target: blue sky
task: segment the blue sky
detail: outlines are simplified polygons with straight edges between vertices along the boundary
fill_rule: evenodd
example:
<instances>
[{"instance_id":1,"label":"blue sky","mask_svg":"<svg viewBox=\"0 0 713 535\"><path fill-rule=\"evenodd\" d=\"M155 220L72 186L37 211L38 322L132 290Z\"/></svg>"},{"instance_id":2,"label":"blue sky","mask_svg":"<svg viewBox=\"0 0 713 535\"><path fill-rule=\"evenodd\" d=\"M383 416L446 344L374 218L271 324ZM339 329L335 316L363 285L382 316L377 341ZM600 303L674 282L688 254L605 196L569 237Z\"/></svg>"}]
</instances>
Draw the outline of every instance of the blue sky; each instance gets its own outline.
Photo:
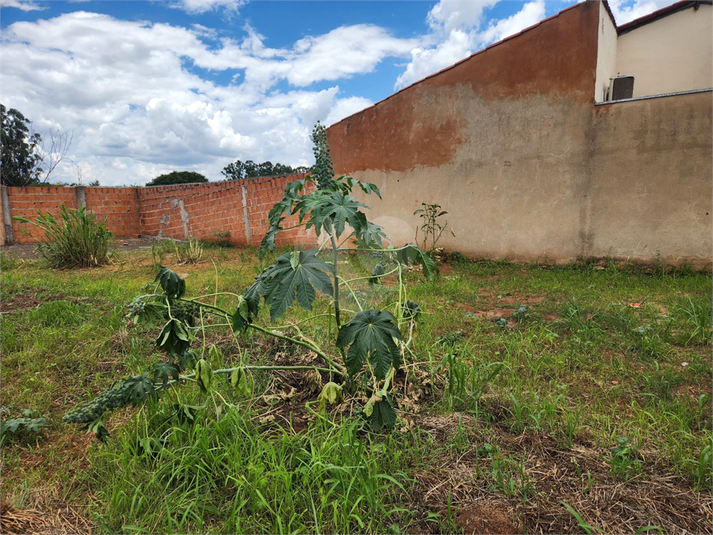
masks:
<instances>
[{"instance_id":1,"label":"blue sky","mask_svg":"<svg viewBox=\"0 0 713 535\"><path fill-rule=\"evenodd\" d=\"M568 7L574 0L306 1L207 0L121 1L0 0L1 53L0 58L0 103L20 110L47 139L51 131L73 131L72 146L52 180L87 183L97 179L103 185L142 185L159 174L175 170L196 170L212 180L221 180L220 169L236 159L311 166L312 154L309 135L315 121L332 124L459 60ZM619 25L670 4L672 0L614 0L610 2Z\"/></svg>"}]
</instances>

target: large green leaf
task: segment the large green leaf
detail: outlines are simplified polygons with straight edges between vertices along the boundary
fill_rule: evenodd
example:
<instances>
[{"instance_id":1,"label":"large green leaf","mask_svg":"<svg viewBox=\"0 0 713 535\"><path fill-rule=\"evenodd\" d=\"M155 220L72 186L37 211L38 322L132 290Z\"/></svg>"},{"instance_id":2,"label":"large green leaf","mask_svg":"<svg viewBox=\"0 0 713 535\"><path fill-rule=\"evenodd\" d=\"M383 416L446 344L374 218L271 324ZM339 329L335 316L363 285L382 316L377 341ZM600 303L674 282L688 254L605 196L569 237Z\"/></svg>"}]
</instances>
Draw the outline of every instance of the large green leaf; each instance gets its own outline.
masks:
<instances>
[{"instance_id":1,"label":"large green leaf","mask_svg":"<svg viewBox=\"0 0 713 535\"><path fill-rule=\"evenodd\" d=\"M402 249L401 259L402 263L407 264L412 263L421 264L423 268L423 275L429 280L433 280L438 275L439 270L437 265L429 253L423 251L415 245L410 244Z\"/></svg>"},{"instance_id":2,"label":"large green leaf","mask_svg":"<svg viewBox=\"0 0 713 535\"><path fill-rule=\"evenodd\" d=\"M181 298L185 292L185 281L170 269L160 265L160 270L156 277L154 282L159 282L163 290L168 297L175 298Z\"/></svg>"},{"instance_id":3,"label":"large green leaf","mask_svg":"<svg viewBox=\"0 0 713 535\"><path fill-rule=\"evenodd\" d=\"M232 318L232 327L234 332L239 332L244 330L252 321L252 317L250 313L250 307L247 300L244 296L238 296L238 304ZM259 294L258 296L258 304L259 302Z\"/></svg>"},{"instance_id":4,"label":"large green leaf","mask_svg":"<svg viewBox=\"0 0 713 535\"><path fill-rule=\"evenodd\" d=\"M151 371L153 383L161 384L165 387L167 386L169 381L172 380L178 381L180 374L179 368L175 363L169 362L159 362L154 365Z\"/></svg>"},{"instance_id":5,"label":"large green leaf","mask_svg":"<svg viewBox=\"0 0 713 535\"><path fill-rule=\"evenodd\" d=\"M280 227L281 219L280 219L275 223L273 223L268 231L264 237L261 241L259 253L259 259L261 263L264 257L267 252L273 252L275 248L275 241L276 235L283 229Z\"/></svg>"},{"instance_id":6,"label":"large green leaf","mask_svg":"<svg viewBox=\"0 0 713 535\"><path fill-rule=\"evenodd\" d=\"M375 310L360 311L351 321L341 327L337 340L337 346L343 349L348 348L346 362L348 372L352 375L359 373L368 358L369 362L373 369L377 379L384 379L392 366L397 369L400 364L400 352L394 340L403 338L396 325L394 316L387 311Z\"/></svg>"},{"instance_id":7,"label":"large green leaf","mask_svg":"<svg viewBox=\"0 0 713 535\"><path fill-rule=\"evenodd\" d=\"M128 312L127 316L132 319L136 325L142 325L151 328L155 327L158 323L165 320L167 307L166 303L160 302L156 302L146 301L146 297L137 297L127 306Z\"/></svg>"},{"instance_id":8,"label":"large green leaf","mask_svg":"<svg viewBox=\"0 0 713 535\"><path fill-rule=\"evenodd\" d=\"M156 340L156 345L171 355L179 355L187 351L190 347L191 341L195 339L192 329L179 319L171 318L164 326Z\"/></svg>"},{"instance_id":9,"label":"large green leaf","mask_svg":"<svg viewBox=\"0 0 713 535\"><path fill-rule=\"evenodd\" d=\"M367 415L371 426L375 431L379 431L384 427L393 428L396 422L396 413L393 404L393 399L389 393L379 399L373 395L367 404L364 411Z\"/></svg>"},{"instance_id":10,"label":"large green leaf","mask_svg":"<svg viewBox=\"0 0 713 535\"><path fill-rule=\"evenodd\" d=\"M332 269L327 263L316 257L317 250L288 252L277 259L277 263L261 275L261 286L260 290L270 308L271 321L281 317L297 298L298 303L307 310L311 310L312 304L316 298L316 289L330 296L333 294L332 280L328 274Z\"/></svg>"},{"instance_id":11,"label":"large green leaf","mask_svg":"<svg viewBox=\"0 0 713 535\"><path fill-rule=\"evenodd\" d=\"M322 230L333 232L337 238L344 232L347 223L358 232L363 227L366 220L364 214L357 209L366 206L340 191L320 190L306 197L297 205L302 219L308 211L310 214L310 218L305 228L315 227L315 233L319 236Z\"/></svg>"},{"instance_id":12,"label":"large green leaf","mask_svg":"<svg viewBox=\"0 0 713 535\"><path fill-rule=\"evenodd\" d=\"M364 216L364 221L357 231L357 239L360 247L365 248L383 248L382 241L386 237L382 227L369 221Z\"/></svg>"},{"instance_id":13,"label":"large green leaf","mask_svg":"<svg viewBox=\"0 0 713 535\"><path fill-rule=\"evenodd\" d=\"M128 378L124 380L125 388L125 397L127 401L134 405L138 405L146 401L147 398L157 396L153 380L150 376L150 372L145 372L140 375Z\"/></svg>"}]
</instances>

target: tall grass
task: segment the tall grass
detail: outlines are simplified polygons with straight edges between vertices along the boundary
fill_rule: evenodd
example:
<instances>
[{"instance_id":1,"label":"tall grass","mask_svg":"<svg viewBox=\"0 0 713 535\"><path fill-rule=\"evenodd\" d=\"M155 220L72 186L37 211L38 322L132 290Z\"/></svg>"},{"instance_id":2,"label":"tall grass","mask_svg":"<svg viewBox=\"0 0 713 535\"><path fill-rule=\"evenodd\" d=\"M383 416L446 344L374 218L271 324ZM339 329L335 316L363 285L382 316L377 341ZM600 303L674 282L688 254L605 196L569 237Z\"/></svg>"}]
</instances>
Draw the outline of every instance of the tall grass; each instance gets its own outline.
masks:
<instances>
[{"instance_id":1,"label":"tall grass","mask_svg":"<svg viewBox=\"0 0 713 535\"><path fill-rule=\"evenodd\" d=\"M297 433L288 425L265 431L256 422L258 414L246 407L234 406L220 416L209 408L201 409L192 423L173 421L169 410L149 416L144 412L133 430L129 430L110 452L104 452L90 474L96 479L98 497L108 505L99 521L106 532L171 533L211 532L224 533L384 533L392 526L405 527L412 513L401 504L407 501L408 477L399 469L403 462L400 457L405 444L393 439L377 442L360 430L360 422L355 420L336 427L319 421ZM107 479L107 471L115 475Z\"/></svg>"},{"instance_id":2,"label":"tall grass","mask_svg":"<svg viewBox=\"0 0 713 535\"><path fill-rule=\"evenodd\" d=\"M38 251L51 267L58 269L96 267L109 263L110 243L112 232L106 228L106 223L98 220L96 215L82 207L76 210L67 208L63 203L60 207L58 219L49 213L43 214L39 212L36 219L14 218L20 222L32 224L44 231L47 242L39 242Z\"/></svg>"}]
</instances>

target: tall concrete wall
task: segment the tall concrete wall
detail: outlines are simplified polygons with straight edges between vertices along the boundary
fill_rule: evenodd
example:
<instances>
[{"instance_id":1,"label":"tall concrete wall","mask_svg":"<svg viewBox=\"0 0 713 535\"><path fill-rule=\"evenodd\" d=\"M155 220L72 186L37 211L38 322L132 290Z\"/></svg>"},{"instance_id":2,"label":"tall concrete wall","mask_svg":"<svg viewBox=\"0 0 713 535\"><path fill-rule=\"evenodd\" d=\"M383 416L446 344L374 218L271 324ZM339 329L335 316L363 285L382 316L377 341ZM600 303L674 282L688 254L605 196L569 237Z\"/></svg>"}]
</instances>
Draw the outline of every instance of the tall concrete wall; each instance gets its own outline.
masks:
<instances>
[{"instance_id":1,"label":"tall concrete wall","mask_svg":"<svg viewBox=\"0 0 713 535\"><path fill-rule=\"evenodd\" d=\"M327 129L336 172L372 182L380 187L384 200L362 199L372 206L371 216L397 244L413 241L419 218L412 213L424 203L437 203L449 211L448 220L457 237L444 234L441 242L447 249L478 257L566 262L584 256L610 256L640 260L709 262L711 254L711 221L703 207L711 205L711 99L709 93L635 102L594 106L600 12L599 2L587 2L577 5L434 76L428 78Z\"/></svg>"},{"instance_id":2,"label":"tall concrete wall","mask_svg":"<svg viewBox=\"0 0 713 535\"><path fill-rule=\"evenodd\" d=\"M699 266L708 266L713 258L713 170L711 157L713 144L713 91L642 100L599 105L594 110L591 132L594 149L590 155L588 167L591 171L591 180L588 184L587 202L582 205L583 230L582 253L589 256L609 256L649 261L659 257L667 263L690 262Z\"/></svg>"}]
</instances>

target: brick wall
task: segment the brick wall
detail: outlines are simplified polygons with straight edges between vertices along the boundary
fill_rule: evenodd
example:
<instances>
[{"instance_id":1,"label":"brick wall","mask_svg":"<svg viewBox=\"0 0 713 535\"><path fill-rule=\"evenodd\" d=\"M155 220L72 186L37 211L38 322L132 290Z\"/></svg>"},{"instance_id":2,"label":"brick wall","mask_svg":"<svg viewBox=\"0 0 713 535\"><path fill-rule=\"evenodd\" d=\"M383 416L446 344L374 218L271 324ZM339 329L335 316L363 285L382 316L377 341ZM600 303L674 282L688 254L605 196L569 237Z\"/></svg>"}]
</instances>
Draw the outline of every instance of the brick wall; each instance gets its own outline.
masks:
<instances>
[{"instance_id":1,"label":"brick wall","mask_svg":"<svg viewBox=\"0 0 713 535\"><path fill-rule=\"evenodd\" d=\"M227 232L229 241L237 245L258 245L269 228L268 214L273 205L281 199L287 182L305 177L305 174L209 183L166 186L115 188L56 187L4 188L12 218L18 216L33 219L39 211L56 215L62 203L72 209L84 205L104 220L117 237L155 236L178 239L186 239L191 236L201 240L210 240ZM279 233L276 244L297 243L301 245L316 245L316 238L313 232L298 228ZM43 233L34 226L12 221L14 243L30 243L36 240L20 231L25 229L38 239L44 239ZM3 243L10 243L11 237L3 225L0 237ZM290 217L282 225L288 227L297 222L296 217Z\"/></svg>"},{"instance_id":2,"label":"brick wall","mask_svg":"<svg viewBox=\"0 0 713 535\"><path fill-rule=\"evenodd\" d=\"M92 211L100 217L106 219L107 226L116 236L127 237L139 237L142 233L140 225L140 209L137 188L118 188L98 187L98 188L85 188L87 210Z\"/></svg>"},{"instance_id":3,"label":"brick wall","mask_svg":"<svg viewBox=\"0 0 713 535\"><path fill-rule=\"evenodd\" d=\"M55 216L59 213L60 206L64 204L67 208L77 208L75 188L57 187L6 187L7 194L11 217L21 217L34 220L38 212L45 214L49 213ZM44 239L44 232L33 225L13 221L12 226L15 243L35 243L35 238L40 240ZM25 234L27 231L30 235Z\"/></svg>"}]
</instances>

